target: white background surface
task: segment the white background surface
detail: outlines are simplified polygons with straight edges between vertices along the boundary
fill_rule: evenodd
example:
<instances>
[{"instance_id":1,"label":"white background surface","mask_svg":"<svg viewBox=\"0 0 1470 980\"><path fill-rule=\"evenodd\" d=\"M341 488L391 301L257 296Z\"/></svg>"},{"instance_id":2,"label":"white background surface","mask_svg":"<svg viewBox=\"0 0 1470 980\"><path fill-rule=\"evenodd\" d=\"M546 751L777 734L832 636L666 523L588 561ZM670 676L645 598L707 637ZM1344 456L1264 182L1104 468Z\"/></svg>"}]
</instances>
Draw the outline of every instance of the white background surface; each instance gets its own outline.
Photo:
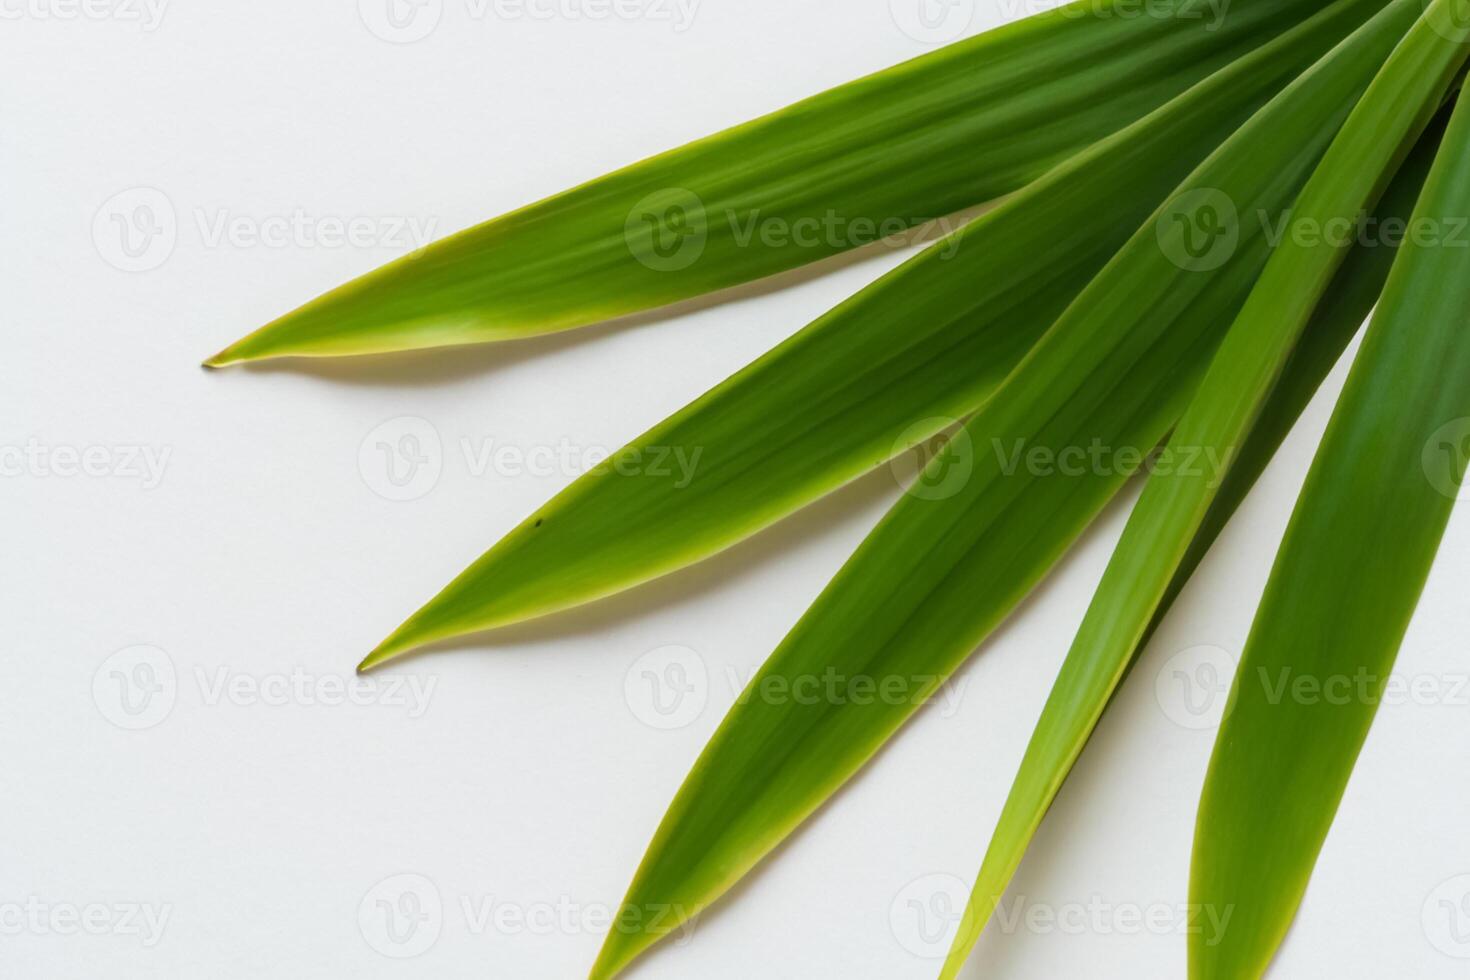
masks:
<instances>
[{"instance_id":1,"label":"white background surface","mask_svg":"<svg viewBox=\"0 0 1470 980\"><path fill-rule=\"evenodd\" d=\"M323 704L368 649L471 559L576 474L571 467L518 476L510 463L476 474L463 449L616 448L897 262L891 253L810 282L676 319L506 347L350 363L202 372L198 360L288 307L400 253L395 244L333 248L293 236L275 246L212 237L220 219L248 229L364 218L384 235L401 219L449 232L621 165L930 49L898 28L886 0L703 0L688 25L656 15L630 19L477 17L471 0L442 0L435 29L413 44L388 43L371 32L355 0L168 3L156 24L142 6L103 0L83 14L65 0L4 0L1 26L0 443L60 461L91 446L100 476L47 474L40 465L0 479L0 586L6 653L0 664L0 978L321 977L554 980L584 976L599 944L597 912L618 901L665 806L735 694L898 491L880 475L694 572L571 615L404 663L365 692L372 704ZM958 711L928 710L858 780L698 929L692 944L661 950L628 975L638 978L932 978L921 929L942 925L943 889L971 880L1035 717L1127 512L1117 506L1009 626L960 674ZM987 932L966 976L1008 979L1182 977L1184 937L1126 927L1134 909L1179 922L1197 797L1214 732L1191 728L1170 678L1238 651L1328 405L1319 400L1182 601L1108 716L1011 891L1021 909L1090 910L1082 923ZM1470 724L1467 656L1470 522L1459 515L1398 666L1448 692L1436 703L1383 709L1275 977L1463 978L1470 964L1444 904L1470 894ZM658 730L625 684L641 656L668 645L689 648L709 672L702 706L682 729ZM440 477L418 500L385 500L382 462L358 452L382 422L423 418L442 444ZM396 960L377 903L402 891L402 876L443 907ZM142 202L168 231L126 272L114 219ZM63 935L14 918L28 906L50 915L96 906L98 935ZM139 661L165 686L139 717L118 700ZM1020 4L982 4L963 28L972 32L1023 13ZM133 904L167 916L160 937L114 919ZM165 464L155 485L126 471L129 446ZM316 684L305 694L275 686L294 675Z\"/></svg>"}]
</instances>

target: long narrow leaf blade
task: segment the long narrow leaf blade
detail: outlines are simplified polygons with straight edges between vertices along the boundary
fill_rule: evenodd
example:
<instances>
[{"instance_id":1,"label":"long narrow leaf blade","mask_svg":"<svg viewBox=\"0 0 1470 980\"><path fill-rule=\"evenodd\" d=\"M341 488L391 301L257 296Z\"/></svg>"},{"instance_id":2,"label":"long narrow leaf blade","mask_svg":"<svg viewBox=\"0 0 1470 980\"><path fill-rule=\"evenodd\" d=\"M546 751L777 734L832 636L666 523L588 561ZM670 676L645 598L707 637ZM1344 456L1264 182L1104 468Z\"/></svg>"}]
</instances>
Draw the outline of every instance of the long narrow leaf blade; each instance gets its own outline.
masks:
<instances>
[{"instance_id":1,"label":"long narrow leaf blade","mask_svg":"<svg viewBox=\"0 0 1470 980\"><path fill-rule=\"evenodd\" d=\"M1338 4L1212 77L1138 122L1066 163L958 233L911 260L618 453L606 467L581 479L520 525L399 628L363 662L366 669L430 642L509 624L588 602L670 572L727 548L977 410L1080 290L1179 181L1258 107L1380 5L1376 0ZM671 457L693 462L691 467L642 465Z\"/></svg>"},{"instance_id":2,"label":"long narrow leaf blade","mask_svg":"<svg viewBox=\"0 0 1470 980\"><path fill-rule=\"evenodd\" d=\"M269 357L365 354L509 339L563 330L662 306L795 268L1013 192L1070 155L1131 123L1217 70L1319 10L1325 0L1236 0L1225 16L1202 17L1197 0L1157 0L1143 18L1130 13L1131 0L1085 0L1062 10L1050 11L821 94L777 113L658 156L443 240L308 303L236 343L206 362L210 367Z\"/></svg>"},{"instance_id":3,"label":"long narrow leaf blade","mask_svg":"<svg viewBox=\"0 0 1470 980\"><path fill-rule=\"evenodd\" d=\"M998 823L942 976L953 979L960 969L1002 897L1025 852L1122 677L1138 658L1150 635L1269 462L1310 399L1377 302L1396 253L1392 246L1371 242L1357 246L1342 267L1287 364L1282 377L1228 471L1149 623L1123 657L1123 667L1116 675L1099 677L1087 670L1100 651L1079 645L1076 658L1064 668L1045 708ZM1381 223L1408 220L1440 144L1442 124L1427 133L1388 191L1377 212ZM1118 607L1104 587L1090 615L1095 618ZM1137 620L1115 620L1117 630L1139 630Z\"/></svg>"},{"instance_id":4,"label":"long narrow leaf blade","mask_svg":"<svg viewBox=\"0 0 1470 980\"><path fill-rule=\"evenodd\" d=\"M1221 482L1204 520L1178 570L1139 650L1152 634L1259 479L1333 368L1338 364L1380 298L1401 242L1393 233L1365 239L1353 248L1319 305L1260 416ZM1447 108L1434 120L1385 193L1377 209L1377 227L1392 229L1409 220L1442 143L1450 113Z\"/></svg>"},{"instance_id":5,"label":"long narrow leaf blade","mask_svg":"<svg viewBox=\"0 0 1470 980\"><path fill-rule=\"evenodd\" d=\"M1197 980L1248 980L1262 975L1288 930L1350 777L1441 540L1466 467L1465 418L1470 415L1470 249L1410 243L1405 244L1295 512L1245 651L1205 785L1196 836L1190 901L1234 910L1229 929L1215 946L1191 938L1191 976ZM1416 215L1440 228L1461 226L1470 211L1470 101L1463 98ZM1303 681L1349 696L1295 696Z\"/></svg>"},{"instance_id":6,"label":"long narrow leaf blade","mask_svg":"<svg viewBox=\"0 0 1470 980\"><path fill-rule=\"evenodd\" d=\"M1363 87L1413 18L1400 0L1393 14L1377 18L1256 115L1187 180L1178 197L1160 208L1068 310L925 474L937 479L956 461L970 474L956 486L939 479L918 485L871 534L758 674L718 731L666 815L626 899L629 907L651 903L695 913L715 900L861 768L1029 591L1129 478L1124 466L1096 467L1082 473L1022 465L1030 448L1099 445L1141 457L1161 440L1184 407L1267 257L1265 233L1244 228L1238 249L1207 275L1183 260L1174 204L1222 187L1245 206L1281 210L1293 199ZM763 697L764 690L798 690L832 675L881 690L900 686L906 697L875 700L840 696L802 700ZM608 980L659 937L648 932L611 935L592 977ZM1285 126L1300 135L1291 141L1261 140Z\"/></svg>"}]
</instances>

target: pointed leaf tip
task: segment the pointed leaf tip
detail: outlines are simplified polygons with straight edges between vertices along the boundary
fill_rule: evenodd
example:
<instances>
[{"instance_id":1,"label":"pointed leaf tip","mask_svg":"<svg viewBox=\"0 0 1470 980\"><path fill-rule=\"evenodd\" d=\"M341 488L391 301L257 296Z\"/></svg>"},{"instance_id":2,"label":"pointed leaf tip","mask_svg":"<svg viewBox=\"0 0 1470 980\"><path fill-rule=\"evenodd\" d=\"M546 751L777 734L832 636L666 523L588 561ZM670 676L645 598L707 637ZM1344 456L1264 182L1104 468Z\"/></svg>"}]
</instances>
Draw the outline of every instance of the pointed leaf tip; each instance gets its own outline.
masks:
<instances>
[{"instance_id":1,"label":"pointed leaf tip","mask_svg":"<svg viewBox=\"0 0 1470 980\"><path fill-rule=\"evenodd\" d=\"M242 359L232 353L236 345L231 345L204 360L201 366L207 369L214 370L222 368L237 362Z\"/></svg>"},{"instance_id":2,"label":"pointed leaf tip","mask_svg":"<svg viewBox=\"0 0 1470 980\"><path fill-rule=\"evenodd\" d=\"M357 667L357 673L366 673L380 666L405 655L433 641L436 637L429 635L412 618L399 627L367 655Z\"/></svg>"},{"instance_id":3,"label":"pointed leaf tip","mask_svg":"<svg viewBox=\"0 0 1470 980\"><path fill-rule=\"evenodd\" d=\"M358 674L365 674L380 666L405 654L414 648L414 644L399 641L395 633L372 651L360 662L356 669Z\"/></svg>"}]
</instances>

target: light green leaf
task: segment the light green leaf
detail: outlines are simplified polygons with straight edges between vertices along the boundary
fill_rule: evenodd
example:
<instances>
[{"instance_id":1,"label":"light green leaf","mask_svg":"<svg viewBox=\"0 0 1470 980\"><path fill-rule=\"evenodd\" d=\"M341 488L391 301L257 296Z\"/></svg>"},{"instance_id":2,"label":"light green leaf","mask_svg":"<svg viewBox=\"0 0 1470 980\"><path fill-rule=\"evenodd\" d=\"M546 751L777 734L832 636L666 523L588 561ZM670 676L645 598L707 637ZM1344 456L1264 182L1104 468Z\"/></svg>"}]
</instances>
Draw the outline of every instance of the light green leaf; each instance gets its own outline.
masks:
<instances>
[{"instance_id":1,"label":"light green leaf","mask_svg":"<svg viewBox=\"0 0 1470 980\"><path fill-rule=\"evenodd\" d=\"M1250 980L1263 974L1289 929L1374 717L1402 640L1436 554L1470 455L1470 249L1410 240L1404 247L1299 501L1244 653L1205 785L1195 843L1190 902L1233 911L1221 942L1189 941L1193 980ZM1470 212L1470 100L1462 99L1415 216L1440 230L1462 226ZM1470 8L1461 7L1459 24L1470 25Z\"/></svg>"},{"instance_id":2,"label":"light green leaf","mask_svg":"<svg viewBox=\"0 0 1470 980\"><path fill-rule=\"evenodd\" d=\"M705 751L663 820L625 901L629 907L677 908L681 921L715 901L862 767L1032 588L1107 503L1178 418L1268 257L1265 231L1259 223L1239 222L1238 239L1221 250L1189 248L1189 235L1222 199L1233 201L1241 214L1275 213L1289 206L1366 85L1418 12L1414 0L1400 0L1276 97L1190 176L1078 298L847 563L750 684ZM617 931L609 936L592 978L609 980L660 937L651 931ZM1030 451L1095 446L1110 453L1104 462L1077 470L1036 466ZM814 699L772 695L836 676L836 691Z\"/></svg>"},{"instance_id":3,"label":"light green leaf","mask_svg":"<svg viewBox=\"0 0 1470 980\"><path fill-rule=\"evenodd\" d=\"M666 305L786 271L1011 193L1098 139L1115 132L1321 8L1325 0L1235 0L1225 17L1204 17L1198 0L1154 0L1146 17L1131 13L1133 0L1081 0L826 92L787 109L640 163L458 234L347 284L263 327L206 362L210 367L269 357L365 354L509 339L563 330Z\"/></svg>"},{"instance_id":4,"label":"light green leaf","mask_svg":"<svg viewBox=\"0 0 1470 980\"><path fill-rule=\"evenodd\" d=\"M509 624L591 601L694 563L736 543L974 412L1096 272L1181 179L1283 85L1382 5L1376 0L1340 3L1056 169L965 229L925 251L630 445L527 519L396 631L363 662L364 670L429 642Z\"/></svg>"},{"instance_id":5,"label":"light green leaf","mask_svg":"<svg viewBox=\"0 0 1470 980\"><path fill-rule=\"evenodd\" d=\"M996 828L942 977L955 978L1000 901L1024 853L1126 672L1132 667L1158 623L1264 469L1315 392L1372 309L1389 274L1397 245L1370 240L1354 248L1320 303L1262 411L1217 489L1218 472L1210 474L1210 505L1171 577L1163 573L1152 581L1125 581L1110 574L1099 590L1084 627L1044 709ZM1376 212L1381 222L1407 221L1439 147L1443 130L1442 119L1427 132L1396 178ZM1152 589L1159 602L1152 612L1128 605L1119 595L1123 587ZM1132 524L1120 547L1147 549L1159 545L1158 529L1145 536L1143 525ZM1167 482L1178 476L1159 474L1153 479Z\"/></svg>"}]
</instances>

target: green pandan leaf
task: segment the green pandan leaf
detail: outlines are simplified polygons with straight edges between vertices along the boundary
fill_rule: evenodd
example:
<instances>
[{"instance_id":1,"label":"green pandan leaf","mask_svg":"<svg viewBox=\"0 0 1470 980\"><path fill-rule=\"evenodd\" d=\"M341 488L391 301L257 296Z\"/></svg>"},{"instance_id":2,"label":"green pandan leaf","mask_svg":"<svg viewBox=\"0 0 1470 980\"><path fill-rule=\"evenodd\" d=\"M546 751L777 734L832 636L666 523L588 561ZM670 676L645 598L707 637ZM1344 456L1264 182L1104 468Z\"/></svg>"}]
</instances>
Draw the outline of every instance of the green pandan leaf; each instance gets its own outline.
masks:
<instances>
[{"instance_id":1,"label":"green pandan leaf","mask_svg":"<svg viewBox=\"0 0 1470 980\"><path fill-rule=\"evenodd\" d=\"M1470 434L1470 249L1438 243L1406 241L1300 499L1244 652L1205 784L1196 834L1190 902L1234 910L1228 930L1213 944L1190 938L1190 976L1195 980L1250 980L1262 976L1291 925L1373 719L1458 494L1463 492ZM1470 212L1470 100L1462 99L1414 218L1436 228L1462 227ZM1459 7L1458 24L1470 26L1470 6ZM1429 77L1439 66L1425 57L1419 67ZM1467 30L1451 27L1445 34L1465 40Z\"/></svg>"},{"instance_id":2,"label":"green pandan leaf","mask_svg":"<svg viewBox=\"0 0 1470 980\"><path fill-rule=\"evenodd\" d=\"M1215 71L1318 11L1326 0L1235 0L1224 17L1203 17L1199 0L1152 0L1148 16L1136 16L1134 0L1085 0L1059 10L1043 13L808 99L789 108L627 168L443 240L318 298L237 342L206 362L210 367L270 357L366 354L518 338L564 330L677 302L795 268L1011 193L1090 144L1130 124Z\"/></svg>"},{"instance_id":3,"label":"green pandan leaf","mask_svg":"<svg viewBox=\"0 0 1470 980\"><path fill-rule=\"evenodd\" d=\"M1046 705L1008 799L943 977L955 977L1005 890L1029 842L1094 729L1190 558L1198 561L1197 537L1217 532L1220 473L1154 474L1131 518ZM1297 345L1350 249L1352 238L1287 234L1282 240L1169 444L1234 462L1266 410ZM1345 125L1290 216L1293 228L1353 227L1359 215L1369 211L1442 100L1465 56L1422 19L1391 57ZM1382 19L1420 14L1417 0L1387 10ZM1251 458L1252 478L1266 454L1256 450ZM1285 434L1280 423L1272 423L1265 433ZM1321 363L1309 348L1304 364ZM1284 391L1287 397L1302 387L1295 382ZM1424 179L1411 168L1406 180Z\"/></svg>"},{"instance_id":4,"label":"green pandan leaf","mask_svg":"<svg viewBox=\"0 0 1470 980\"><path fill-rule=\"evenodd\" d=\"M1231 237L1199 241L1200 229L1227 199L1245 216L1289 207L1360 95L1418 13L1413 0L1401 0L1315 64L1253 117L1187 178L1075 301L852 557L757 675L706 749L660 826L625 900L630 907L660 906L692 916L722 895L861 768L1051 568L1179 418L1269 256L1266 228L1258 222L1238 222ZM593 974L594 980L610 979L659 938L652 930L610 934ZM1064 461L1072 448L1106 450L1098 466L1034 465L1035 449ZM833 675L840 680L837 694L815 698L766 697L766 690L794 691ZM1326 16L1361 16L1379 4L1335 6ZM860 696L861 690L890 692L884 697Z\"/></svg>"},{"instance_id":5,"label":"green pandan leaf","mask_svg":"<svg viewBox=\"0 0 1470 980\"><path fill-rule=\"evenodd\" d=\"M621 451L600 471L584 477L520 525L390 636L362 665L368 668L430 642L509 624L591 601L694 563L736 543L976 411L1097 271L1185 176L1279 89L1382 5L1376 0L1340 3L1061 166L952 237L931 247Z\"/></svg>"}]
</instances>

